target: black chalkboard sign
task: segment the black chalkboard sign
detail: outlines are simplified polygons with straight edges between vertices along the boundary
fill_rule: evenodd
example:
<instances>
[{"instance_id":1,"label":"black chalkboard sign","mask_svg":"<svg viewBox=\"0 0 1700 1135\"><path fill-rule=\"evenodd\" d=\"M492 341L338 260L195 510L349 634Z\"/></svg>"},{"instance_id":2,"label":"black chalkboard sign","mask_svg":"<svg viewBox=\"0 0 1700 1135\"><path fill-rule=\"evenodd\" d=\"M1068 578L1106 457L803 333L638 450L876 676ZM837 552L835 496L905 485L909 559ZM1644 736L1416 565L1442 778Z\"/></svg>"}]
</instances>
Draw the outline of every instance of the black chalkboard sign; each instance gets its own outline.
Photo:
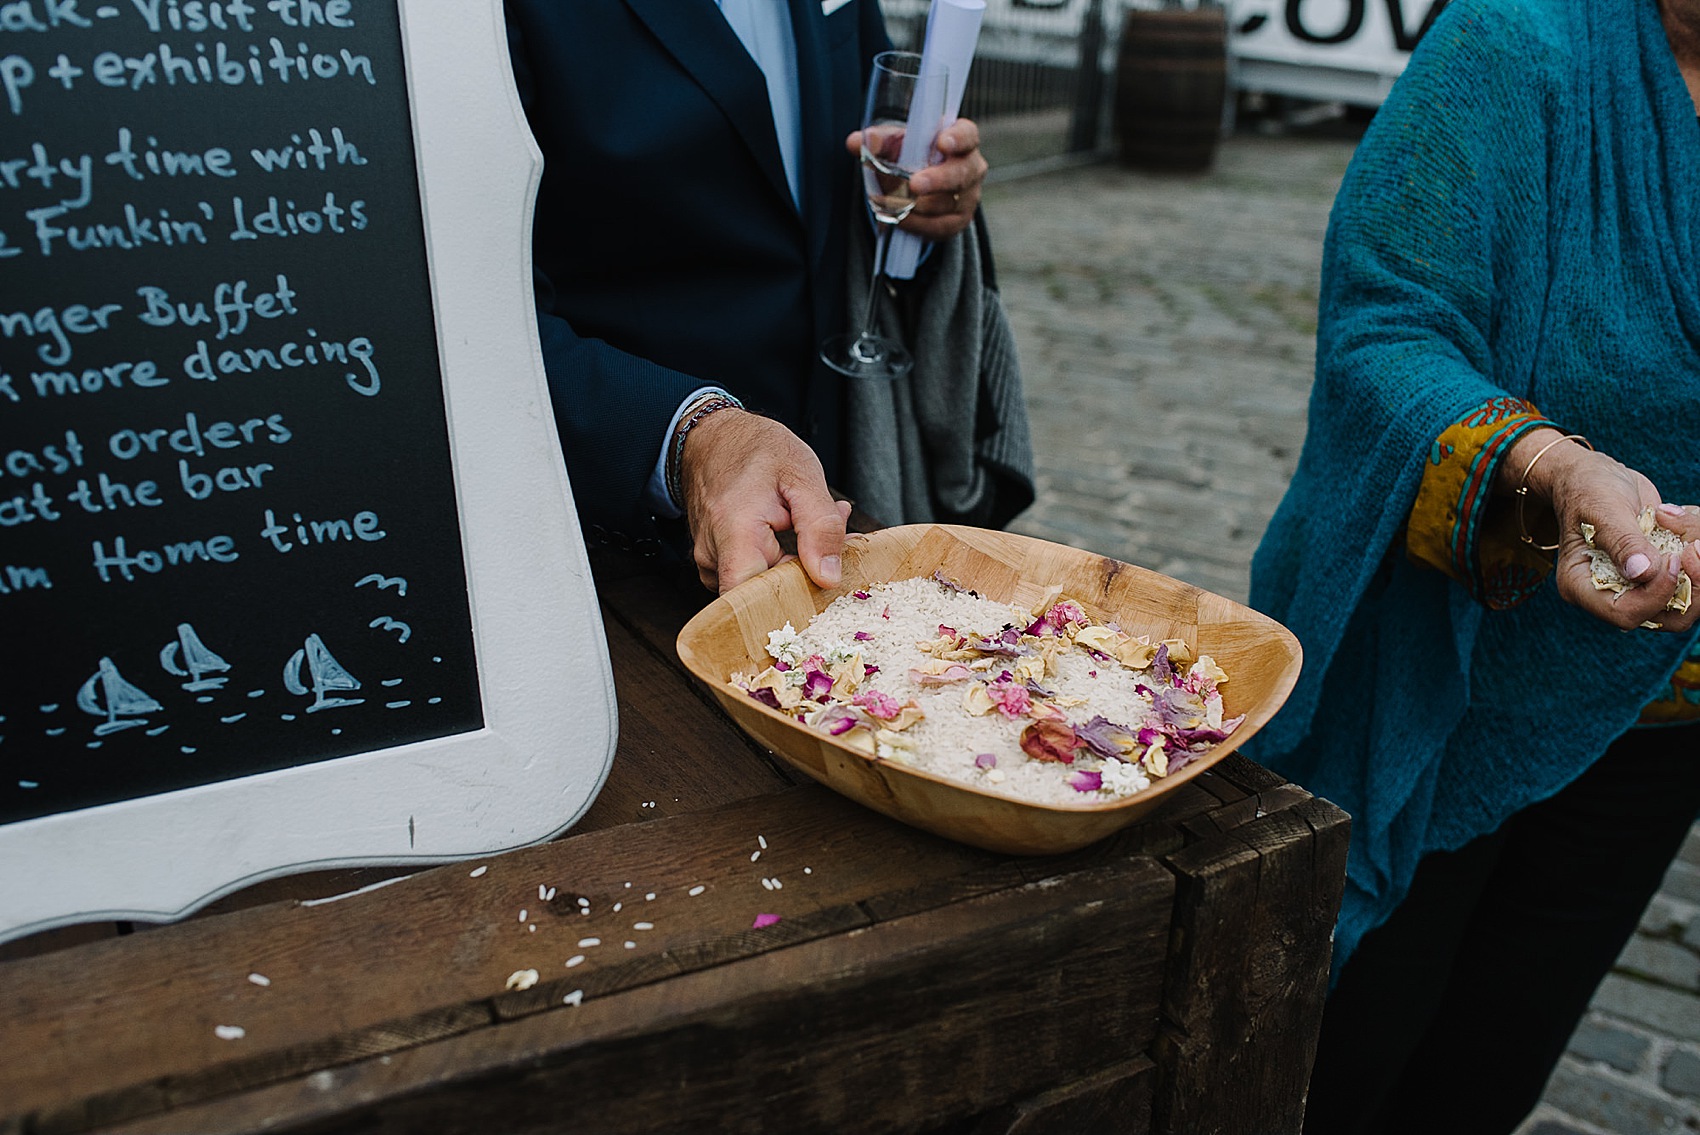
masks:
<instances>
[{"instance_id":1,"label":"black chalkboard sign","mask_svg":"<svg viewBox=\"0 0 1700 1135\"><path fill-rule=\"evenodd\" d=\"M401 30L394 0L24 0L0 5L0 825L478 729L484 724L423 226Z\"/></svg>"}]
</instances>

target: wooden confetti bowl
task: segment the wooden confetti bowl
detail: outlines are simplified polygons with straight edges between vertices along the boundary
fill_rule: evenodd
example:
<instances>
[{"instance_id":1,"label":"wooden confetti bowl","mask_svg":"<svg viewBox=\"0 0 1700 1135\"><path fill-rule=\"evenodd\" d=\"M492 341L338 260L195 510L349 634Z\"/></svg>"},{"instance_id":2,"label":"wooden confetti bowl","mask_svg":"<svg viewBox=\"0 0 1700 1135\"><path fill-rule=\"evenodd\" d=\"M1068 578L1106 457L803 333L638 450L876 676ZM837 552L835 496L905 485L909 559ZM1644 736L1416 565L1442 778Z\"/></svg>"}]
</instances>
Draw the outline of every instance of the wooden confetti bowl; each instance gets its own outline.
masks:
<instances>
[{"instance_id":1,"label":"wooden confetti bowl","mask_svg":"<svg viewBox=\"0 0 1700 1135\"><path fill-rule=\"evenodd\" d=\"M1010 533L947 525L912 525L849 537L841 588L817 589L795 561L777 566L715 600L684 627L677 640L678 655L689 670L708 687L739 726L783 760L834 790L893 818L964 843L1008 854L1054 854L1086 846L1138 820L1180 784L1204 771L1260 729L1282 705L1300 673L1301 649L1293 634L1273 620L1233 601L1163 575L1085 551ZM1246 715L1230 740L1217 744L1177 772L1132 797L1065 805L1023 801L864 754L729 686L733 673L755 674L769 665L767 634L789 622L800 628L839 596L876 583L933 575L936 571L990 599L1030 608L1055 586L1130 633L1186 640L1199 653L1212 655L1230 677L1222 688L1226 716Z\"/></svg>"}]
</instances>

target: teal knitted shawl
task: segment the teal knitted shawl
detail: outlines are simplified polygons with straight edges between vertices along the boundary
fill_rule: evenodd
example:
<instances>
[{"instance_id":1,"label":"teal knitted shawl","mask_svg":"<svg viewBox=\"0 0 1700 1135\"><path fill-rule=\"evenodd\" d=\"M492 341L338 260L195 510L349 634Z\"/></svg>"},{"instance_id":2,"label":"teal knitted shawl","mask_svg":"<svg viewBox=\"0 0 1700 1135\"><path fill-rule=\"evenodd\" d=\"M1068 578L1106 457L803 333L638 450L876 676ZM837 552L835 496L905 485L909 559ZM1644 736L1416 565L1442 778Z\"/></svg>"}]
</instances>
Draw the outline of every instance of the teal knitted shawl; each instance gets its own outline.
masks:
<instances>
[{"instance_id":1,"label":"teal knitted shawl","mask_svg":"<svg viewBox=\"0 0 1700 1135\"><path fill-rule=\"evenodd\" d=\"M1574 779L1653 701L1691 644L1691 636L1617 631L1563 604L1550 582L1518 609L1489 613L1444 576L1406 561L1400 540L1431 443L1466 410L1500 394L1528 398L1546 415L1651 478L1666 500L1700 504L1700 127L1660 25L1656 0L1454 0L1430 31L1359 146L1333 209L1324 257L1316 369L1307 440L1296 475L1253 560L1252 603L1292 627L1306 649L1305 671L1286 707L1252 744L1251 755L1353 815L1346 895L1336 934L1336 968L1403 897L1420 856L1459 846Z\"/></svg>"}]
</instances>

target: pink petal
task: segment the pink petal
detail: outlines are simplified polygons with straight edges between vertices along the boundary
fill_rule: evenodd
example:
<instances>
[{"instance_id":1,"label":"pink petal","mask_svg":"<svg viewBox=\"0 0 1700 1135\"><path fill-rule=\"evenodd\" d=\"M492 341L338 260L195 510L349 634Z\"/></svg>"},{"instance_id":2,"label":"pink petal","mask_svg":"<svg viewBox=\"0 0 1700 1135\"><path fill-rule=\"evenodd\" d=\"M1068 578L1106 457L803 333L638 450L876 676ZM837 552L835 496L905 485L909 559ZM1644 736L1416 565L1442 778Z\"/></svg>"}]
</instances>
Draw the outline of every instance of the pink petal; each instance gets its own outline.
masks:
<instances>
[{"instance_id":1,"label":"pink petal","mask_svg":"<svg viewBox=\"0 0 1700 1135\"><path fill-rule=\"evenodd\" d=\"M985 769L990 769L996 767L997 763L997 758L995 754L989 753L981 753L975 759L975 764L978 768Z\"/></svg>"},{"instance_id":2,"label":"pink petal","mask_svg":"<svg viewBox=\"0 0 1700 1135\"><path fill-rule=\"evenodd\" d=\"M1068 778L1068 784L1078 792L1093 792L1101 789L1101 773L1095 771L1075 770Z\"/></svg>"},{"instance_id":3,"label":"pink petal","mask_svg":"<svg viewBox=\"0 0 1700 1135\"><path fill-rule=\"evenodd\" d=\"M901 706L892 697L879 691L870 689L856 695L852 700L852 704L865 708L872 716L887 721L895 719L901 711Z\"/></svg>"},{"instance_id":4,"label":"pink petal","mask_svg":"<svg viewBox=\"0 0 1700 1135\"><path fill-rule=\"evenodd\" d=\"M939 674L931 674L915 669L909 671L910 680L920 685L929 686L948 685L971 678L974 673L967 667L960 664L952 664Z\"/></svg>"},{"instance_id":5,"label":"pink petal","mask_svg":"<svg viewBox=\"0 0 1700 1135\"><path fill-rule=\"evenodd\" d=\"M758 913L755 918L751 928L760 929L775 924L781 921L781 916L770 913Z\"/></svg>"}]
</instances>

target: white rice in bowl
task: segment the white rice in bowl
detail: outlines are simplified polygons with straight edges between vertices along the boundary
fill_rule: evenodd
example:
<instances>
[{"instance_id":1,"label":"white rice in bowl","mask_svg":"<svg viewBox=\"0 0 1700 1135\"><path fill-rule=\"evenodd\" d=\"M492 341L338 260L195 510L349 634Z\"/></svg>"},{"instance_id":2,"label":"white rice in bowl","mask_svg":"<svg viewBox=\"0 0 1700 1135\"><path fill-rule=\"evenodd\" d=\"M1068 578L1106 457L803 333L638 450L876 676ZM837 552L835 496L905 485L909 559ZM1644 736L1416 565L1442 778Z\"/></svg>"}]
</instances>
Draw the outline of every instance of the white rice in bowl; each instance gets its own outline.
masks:
<instances>
[{"instance_id":1,"label":"white rice in bowl","mask_svg":"<svg viewBox=\"0 0 1700 1135\"><path fill-rule=\"evenodd\" d=\"M1079 604L1053 594L1032 610L996 603L937 576L883 583L839 597L800 631L788 624L768 635L773 665L757 674L734 674L733 687L863 752L1001 795L1047 804L1083 804L1129 797L1176 771L1235 730L1244 716L1225 720L1219 687L1229 679L1208 655L1199 657L1181 640L1154 642L1095 619Z\"/></svg>"}]
</instances>

